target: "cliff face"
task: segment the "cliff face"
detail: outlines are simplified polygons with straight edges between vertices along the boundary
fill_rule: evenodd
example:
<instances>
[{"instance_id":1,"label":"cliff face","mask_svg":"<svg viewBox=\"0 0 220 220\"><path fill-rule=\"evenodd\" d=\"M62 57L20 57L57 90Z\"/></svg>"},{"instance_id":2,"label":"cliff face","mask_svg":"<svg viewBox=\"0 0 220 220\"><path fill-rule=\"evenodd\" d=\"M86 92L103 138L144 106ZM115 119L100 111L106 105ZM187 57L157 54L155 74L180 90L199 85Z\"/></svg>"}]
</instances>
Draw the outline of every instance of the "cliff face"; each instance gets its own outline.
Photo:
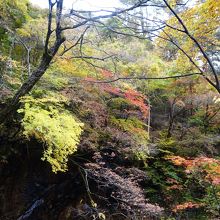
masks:
<instances>
[{"instance_id":1,"label":"cliff face","mask_svg":"<svg viewBox=\"0 0 220 220\"><path fill-rule=\"evenodd\" d=\"M146 174L138 169L121 167L113 168L108 167L112 161L113 152L104 152L93 157L93 163L85 163L81 161L74 162L67 173L59 174L53 174L49 165L40 160L41 151L39 150L41 146L37 142L25 143L25 147L17 143L13 146L20 148L20 155L15 154L10 156L7 161L1 161L0 176L0 189L1 195L0 200L1 204L0 211L0 220L24 219L37 220L43 219L48 220L56 219L60 220L73 219L92 219L96 216L102 219L102 212L106 217L106 219L133 219L134 216L144 219L156 219L161 215L163 210L159 207L148 203L140 186L147 178Z\"/></svg>"},{"instance_id":2,"label":"cliff face","mask_svg":"<svg viewBox=\"0 0 220 220\"><path fill-rule=\"evenodd\" d=\"M23 154L23 160L12 156L8 163L8 164L3 165L1 169L1 205L1 219L68 219L59 217L64 209L69 205L70 201L75 205L78 203L79 197L81 197L82 186L76 181L77 177L75 179L71 174L59 175L55 175L51 173L50 168L41 162L40 158L34 158L27 155ZM33 150L29 152L33 155Z\"/></svg>"}]
</instances>

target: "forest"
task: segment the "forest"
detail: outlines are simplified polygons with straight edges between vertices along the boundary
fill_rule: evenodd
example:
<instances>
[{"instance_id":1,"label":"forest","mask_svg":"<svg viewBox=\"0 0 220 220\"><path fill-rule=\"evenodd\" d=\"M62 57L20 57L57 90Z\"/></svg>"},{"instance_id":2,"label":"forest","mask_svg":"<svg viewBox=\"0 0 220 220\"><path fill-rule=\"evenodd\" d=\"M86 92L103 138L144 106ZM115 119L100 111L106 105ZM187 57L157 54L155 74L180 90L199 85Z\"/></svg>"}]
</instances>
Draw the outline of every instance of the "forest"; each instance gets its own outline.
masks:
<instances>
[{"instance_id":1,"label":"forest","mask_svg":"<svg viewBox=\"0 0 220 220\"><path fill-rule=\"evenodd\" d=\"M86 2L79 6L78 1L62 0L45 0L47 7L42 7L38 1L28 0L0 0L0 220L215 220L220 219L220 0L118 0L118 5L103 8L97 3L96 8L90 8Z\"/></svg>"}]
</instances>

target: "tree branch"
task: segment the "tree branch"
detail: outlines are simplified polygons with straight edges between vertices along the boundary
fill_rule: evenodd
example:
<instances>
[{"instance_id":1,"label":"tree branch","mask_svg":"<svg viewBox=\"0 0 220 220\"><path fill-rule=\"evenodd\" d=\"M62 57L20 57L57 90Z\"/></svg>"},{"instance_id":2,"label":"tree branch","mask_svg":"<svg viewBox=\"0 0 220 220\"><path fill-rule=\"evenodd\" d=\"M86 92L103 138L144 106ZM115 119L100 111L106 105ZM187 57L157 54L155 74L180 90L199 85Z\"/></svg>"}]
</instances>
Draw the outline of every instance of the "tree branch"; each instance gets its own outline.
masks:
<instances>
[{"instance_id":1,"label":"tree branch","mask_svg":"<svg viewBox=\"0 0 220 220\"><path fill-rule=\"evenodd\" d=\"M211 69L215 79L215 83L217 84L214 84L216 89L217 89L220 94L220 85L217 73L212 62L200 44L190 33L186 26L180 17L168 3L167 0L163 0L166 5L176 18L181 25L183 27L184 31L189 38L194 42L199 49L203 56L207 61ZM208 80L209 82L211 81L209 80ZM213 86L213 81L212 84Z\"/></svg>"},{"instance_id":2,"label":"tree branch","mask_svg":"<svg viewBox=\"0 0 220 220\"><path fill-rule=\"evenodd\" d=\"M121 80L162 80L171 79L182 78L189 77L197 75L201 75L201 73L188 73L190 74L178 75L173 76L159 77L143 77L145 76L141 77L119 77L115 79L106 80L100 81L95 81L85 80L85 81L93 83L110 83L115 82Z\"/></svg>"}]
</instances>

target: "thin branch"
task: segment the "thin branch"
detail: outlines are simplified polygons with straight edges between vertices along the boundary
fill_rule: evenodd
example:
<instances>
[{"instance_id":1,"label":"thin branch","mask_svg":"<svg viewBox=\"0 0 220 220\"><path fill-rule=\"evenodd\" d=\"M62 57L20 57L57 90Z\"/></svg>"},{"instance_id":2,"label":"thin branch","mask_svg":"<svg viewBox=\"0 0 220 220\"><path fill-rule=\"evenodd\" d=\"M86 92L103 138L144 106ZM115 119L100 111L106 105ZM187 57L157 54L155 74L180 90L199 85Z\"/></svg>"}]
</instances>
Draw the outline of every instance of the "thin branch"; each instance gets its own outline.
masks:
<instances>
[{"instance_id":1,"label":"thin branch","mask_svg":"<svg viewBox=\"0 0 220 220\"><path fill-rule=\"evenodd\" d=\"M115 82L121 80L160 80L173 79L180 78L189 77L197 75L201 75L201 73L188 73L190 74L178 75L173 76L159 77L143 77L145 76L139 77L119 77L115 79L113 79L102 81L93 81L85 80L85 81L93 83L110 83Z\"/></svg>"},{"instance_id":2,"label":"thin branch","mask_svg":"<svg viewBox=\"0 0 220 220\"><path fill-rule=\"evenodd\" d=\"M23 46L27 53L26 62L27 62L28 76L30 76L31 72L30 54L32 47L28 46L14 31L12 31L4 21L0 19L0 25L8 32Z\"/></svg>"},{"instance_id":3,"label":"thin branch","mask_svg":"<svg viewBox=\"0 0 220 220\"><path fill-rule=\"evenodd\" d=\"M210 83L213 87L217 89L218 92L220 92L220 88L207 77L202 69L196 64L192 58L193 57L190 57L188 53L182 48L171 38L169 34L168 34L163 30L162 29L163 33L170 39L165 38L155 34L154 35L162 39L170 42L178 48L189 60L200 72L200 75L202 75L204 79Z\"/></svg>"},{"instance_id":4,"label":"thin branch","mask_svg":"<svg viewBox=\"0 0 220 220\"><path fill-rule=\"evenodd\" d=\"M85 17L80 15L78 12L78 11L71 10L71 14L72 16L76 16L82 19L85 19L82 22L72 26L68 26L61 29L62 31L64 30L77 28L91 21L96 21L102 19L110 18L124 13L135 9L136 8L140 7L144 4L148 2L150 0L141 0L132 6L128 8L113 12L107 15L93 16L95 17L87 18Z\"/></svg>"},{"instance_id":5,"label":"thin branch","mask_svg":"<svg viewBox=\"0 0 220 220\"><path fill-rule=\"evenodd\" d=\"M87 56L82 55L80 56L73 56L69 58L66 59L91 59L95 60L104 61L107 59L111 58L115 55L111 55L106 57L101 57Z\"/></svg>"},{"instance_id":6,"label":"thin branch","mask_svg":"<svg viewBox=\"0 0 220 220\"><path fill-rule=\"evenodd\" d=\"M191 40L196 44L203 56L207 61L211 69L215 79L216 84L214 84L216 89L220 92L220 85L217 72L216 71L213 64L212 63L210 59L200 44L190 33L186 26L182 20L179 16L170 5L166 0L163 0L166 5L176 18L181 25L183 27L184 31ZM213 86L213 81L212 84ZM210 80L209 81L210 83Z\"/></svg>"},{"instance_id":7,"label":"thin branch","mask_svg":"<svg viewBox=\"0 0 220 220\"><path fill-rule=\"evenodd\" d=\"M52 0L48 0L49 6L48 21L48 25L46 37L45 44L45 54L48 54L48 50L49 40L51 36L52 32L51 28L52 22L52 15L54 4L50 1Z\"/></svg>"},{"instance_id":8,"label":"thin branch","mask_svg":"<svg viewBox=\"0 0 220 220\"><path fill-rule=\"evenodd\" d=\"M64 49L62 53L59 55L61 56L65 54L65 53L69 51L80 43L81 40L84 36L86 32L90 27L91 26L87 26L76 42L77 43L75 43L68 48Z\"/></svg>"}]
</instances>

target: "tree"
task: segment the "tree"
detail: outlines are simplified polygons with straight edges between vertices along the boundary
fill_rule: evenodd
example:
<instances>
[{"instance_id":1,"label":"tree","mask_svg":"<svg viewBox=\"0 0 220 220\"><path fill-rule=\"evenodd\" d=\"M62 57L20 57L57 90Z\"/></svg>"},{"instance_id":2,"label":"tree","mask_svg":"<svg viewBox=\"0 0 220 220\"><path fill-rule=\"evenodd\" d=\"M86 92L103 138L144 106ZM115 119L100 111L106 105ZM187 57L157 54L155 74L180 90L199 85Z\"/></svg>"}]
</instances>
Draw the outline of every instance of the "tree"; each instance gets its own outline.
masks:
<instances>
[{"instance_id":1,"label":"tree","mask_svg":"<svg viewBox=\"0 0 220 220\"><path fill-rule=\"evenodd\" d=\"M157 46L161 47L168 46L173 49L169 51L174 55L182 58L182 66L187 62L188 68L184 71L195 73L192 75L198 75L205 79L206 81L220 93L220 88L218 72L218 66L213 58L218 59L218 51L217 47L219 40L217 33L218 33L219 16L219 4L215 1L210 0L204 3L199 4L199 3L192 6L186 6L186 4L181 1L167 1L165 0L161 1L147 1L142 7L150 7L159 8L163 14L168 12L168 18L163 19L161 15L161 17L149 19L148 16L144 16L144 17L134 13L129 15L135 18L140 19L143 21L148 21L148 28L144 31L148 33L147 39L156 38L164 43ZM125 32L121 33L120 30L115 29L111 31L129 36L137 37L143 39L147 38L139 35L143 32L139 23L133 20L129 27L129 19L125 17L124 18L120 17L126 25L127 29L130 27L130 32ZM210 20L210 28L203 24L206 20ZM123 1L127 4L131 4L131 1ZM143 77L139 79L144 79Z\"/></svg>"},{"instance_id":2,"label":"tree","mask_svg":"<svg viewBox=\"0 0 220 220\"><path fill-rule=\"evenodd\" d=\"M182 56L183 55L188 58L191 65L187 65L191 70L193 65L196 71L197 69L200 75L211 85L220 93L220 88L218 72L217 68L214 63L210 51L217 52L217 47L219 40L216 36L219 22L219 15L220 9L219 4L215 1L209 0L202 4L196 5L178 14L168 2L169 1L164 0L164 3L173 15L166 23L166 26L163 31L159 37L164 41L164 40L172 44L177 48L176 52L176 56L180 60L182 59L182 63L184 66L185 59L183 59ZM209 20L209 26L205 25L204 22L207 23Z\"/></svg>"},{"instance_id":3,"label":"tree","mask_svg":"<svg viewBox=\"0 0 220 220\"><path fill-rule=\"evenodd\" d=\"M104 11L107 13L103 15L97 15L98 12L79 11L72 9L67 14L63 14L63 0L53 1L49 0L49 8L47 34L46 36L44 49L39 66L36 69L23 84L12 99L8 106L2 111L0 118L0 122L4 121L19 105L19 99L30 91L43 75L50 65L54 57L58 55L62 55L79 45L79 56L74 57L72 58L93 59L101 60L100 58L89 56L85 56L82 52L84 40L87 31L92 27L99 27L106 28L110 31L117 34L144 39L148 38L149 39L157 37L173 44L181 52L186 56L198 71L185 74L180 74L176 76L156 77L138 77L134 78L130 77L123 77L115 78L109 81L113 82L122 79L140 79L144 80L155 79L164 79L184 77L188 77L194 75L199 75L201 76L220 93L220 86L217 72L212 61L205 50L195 36L191 35L191 31L173 8L167 0L153 2L149 0L145 0L130 2L128 8L112 11ZM176 42L175 38L167 33L167 28L183 34L193 42L195 47L197 48L207 66L210 67L207 69L201 68L194 59L192 55L188 53L184 50L183 46ZM135 20L140 18L139 14L132 13L136 9L144 7L153 7L157 8L168 9L177 23L177 26L171 26L166 20L161 22L161 19L150 19L141 14L141 22ZM63 44L66 40L65 33L71 30L81 30L81 33L69 47ZM118 25L113 27L110 26L104 21L109 18L116 18L120 20L123 27L122 29ZM148 21L148 28L144 31L143 24L144 20ZM210 78L207 74L207 72L211 72L213 77ZM56 6L55 14L52 12ZM160 34L161 31L166 37ZM148 34L143 36L143 32ZM218 9L218 5L214 6Z\"/></svg>"},{"instance_id":4,"label":"tree","mask_svg":"<svg viewBox=\"0 0 220 220\"><path fill-rule=\"evenodd\" d=\"M97 22L101 19L109 18L110 17L114 17L123 13L134 9L144 4L147 1L141 1L131 7L127 8L123 10L113 12L109 14L99 16L87 17L81 16L78 11L71 10L68 16L76 16L78 19L75 24L70 23L70 25L62 26L63 17L63 0L59 0L54 2L51 0L49 0L49 5L48 24L47 33L45 41L44 51L39 65L36 69L23 84L14 96L9 104L2 112L0 118L0 122L3 122L12 112L18 108L19 104L19 99L30 91L34 86L40 79L48 68L52 60L55 56L63 43L64 43L66 39L63 33L67 30L71 30L76 29L83 26L86 26L85 30L75 44L71 45L69 48L65 48L62 54L70 50L75 47L79 43L83 43L83 37L85 33L89 28L89 24L92 22ZM55 6L56 8L55 16L53 16L53 10ZM55 29L52 29L53 19L55 24Z\"/></svg>"}]
</instances>

